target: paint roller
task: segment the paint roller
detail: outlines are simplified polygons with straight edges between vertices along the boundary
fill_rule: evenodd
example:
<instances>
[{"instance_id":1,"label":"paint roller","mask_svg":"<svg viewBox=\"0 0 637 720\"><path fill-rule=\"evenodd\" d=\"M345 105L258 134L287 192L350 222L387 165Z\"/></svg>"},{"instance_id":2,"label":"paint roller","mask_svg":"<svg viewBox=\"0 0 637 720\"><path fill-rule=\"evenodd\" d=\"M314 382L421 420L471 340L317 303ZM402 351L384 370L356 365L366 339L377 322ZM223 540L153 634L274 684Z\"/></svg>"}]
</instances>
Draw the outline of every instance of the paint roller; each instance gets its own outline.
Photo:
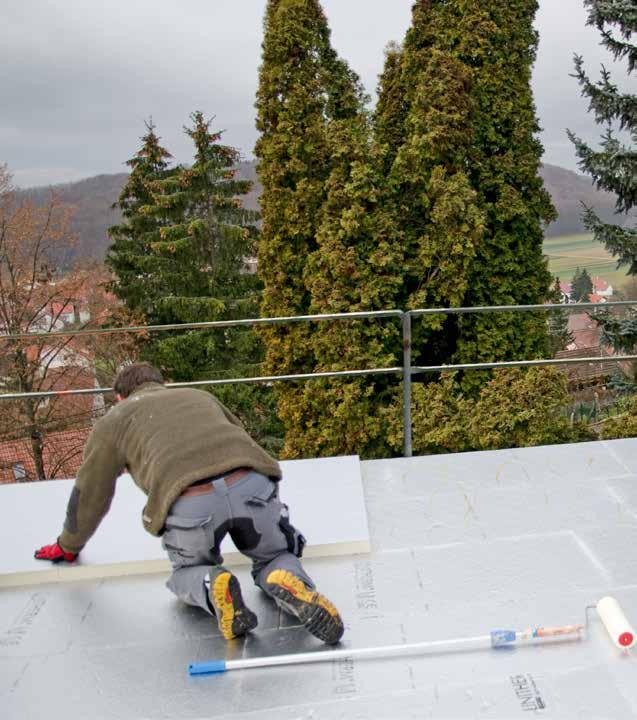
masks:
<instances>
[{"instance_id":1,"label":"paint roller","mask_svg":"<svg viewBox=\"0 0 637 720\"><path fill-rule=\"evenodd\" d=\"M601 599L595 606L598 614L614 644L621 649L628 649L634 646L635 642L635 632L629 623L624 613L617 600L610 595Z\"/></svg>"},{"instance_id":2,"label":"paint roller","mask_svg":"<svg viewBox=\"0 0 637 720\"><path fill-rule=\"evenodd\" d=\"M379 647L329 650L323 649L311 652L233 660L215 660L189 664L188 671L191 676L219 674L227 671L275 666L325 662L342 659L366 659L400 657L418 654L449 652L487 648L500 649L523 645L531 645L554 641L580 639L582 631L589 628L589 611L595 610L616 647L626 651L635 645L635 633L616 599L610 596L602 598L596 605L587 606L585 610L586 621L584 625L569 625L557 627L538 627L520 631L514 630L492 630L488 635Z\"/></svg>"}]
</instances>

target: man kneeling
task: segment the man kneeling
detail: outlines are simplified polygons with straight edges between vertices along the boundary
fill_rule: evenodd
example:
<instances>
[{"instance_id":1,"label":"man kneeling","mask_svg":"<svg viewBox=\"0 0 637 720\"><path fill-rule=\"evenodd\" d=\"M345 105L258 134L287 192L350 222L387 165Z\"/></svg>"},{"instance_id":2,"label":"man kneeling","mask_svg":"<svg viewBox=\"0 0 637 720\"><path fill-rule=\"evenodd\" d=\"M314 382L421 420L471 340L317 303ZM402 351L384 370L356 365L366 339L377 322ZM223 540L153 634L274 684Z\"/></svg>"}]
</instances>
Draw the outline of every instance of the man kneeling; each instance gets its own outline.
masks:
<instances>
[{"instance_id":1,"label":"man kneeling","mask_svg":"<svg viewBox=\"0 0 637 720\"><path fill-rule=\"evenodd\" d=\"M166 389L161 373L147 362L129 365L118 374L113 386L119 403L95 424L84 451L84 458L68 503L63 531L56 543L37 549L35 558L57 562L73 562L108 512L115 490L117 476L126 469L148 497L142 518L146 530L160 537L174 569L166 585L181 599L214 615L226 640L241 636L257 626L257 616L245 605L237 578L221 565L220 545L227 532L239 550L253 561L252 573L255 583L285 611L298 618L313 635L327 643L336 644L344 633L343 623L335 606L316 590L300 561L306 539L289 522L288 509L277 497L281 471L278 462L264 451L246 432L237 418L212 395L199 389Z\"/></svg>"}]
</instances>

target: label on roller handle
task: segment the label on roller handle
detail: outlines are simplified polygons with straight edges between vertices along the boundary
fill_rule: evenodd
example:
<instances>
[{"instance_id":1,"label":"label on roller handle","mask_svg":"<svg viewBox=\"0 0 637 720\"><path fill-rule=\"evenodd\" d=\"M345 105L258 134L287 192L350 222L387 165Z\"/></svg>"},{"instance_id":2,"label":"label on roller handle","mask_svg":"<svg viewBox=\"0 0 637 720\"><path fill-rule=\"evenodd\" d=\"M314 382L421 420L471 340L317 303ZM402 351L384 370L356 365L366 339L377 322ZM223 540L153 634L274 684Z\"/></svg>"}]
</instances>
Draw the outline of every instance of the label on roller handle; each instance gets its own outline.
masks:
<instances>
[{"instance_id":1,"label":"label on roller handle","mask_svg":"<svg viewBox=\"0 0 637 720\"><path fill-rule=\"evenodd\" d=\"M596 607L598 614L615 645L619 648L626 649L633 647L635 644L635 632L630 625L619 604L615 598L608 596L603 598L598 602Z\"/></svg>"},{"instance_id":2,"label":"label on roller handle","mask_svg":"<svg viewBox=\"0 0 637 720\"><path fill-rule=\"evenodd\" d=\"M491 640L491 644L493 648L501 648L509 646L516 641L516 631L510 630L496 629L498 630L492 630L490 634Z\"/></svg>"}]
</instances>

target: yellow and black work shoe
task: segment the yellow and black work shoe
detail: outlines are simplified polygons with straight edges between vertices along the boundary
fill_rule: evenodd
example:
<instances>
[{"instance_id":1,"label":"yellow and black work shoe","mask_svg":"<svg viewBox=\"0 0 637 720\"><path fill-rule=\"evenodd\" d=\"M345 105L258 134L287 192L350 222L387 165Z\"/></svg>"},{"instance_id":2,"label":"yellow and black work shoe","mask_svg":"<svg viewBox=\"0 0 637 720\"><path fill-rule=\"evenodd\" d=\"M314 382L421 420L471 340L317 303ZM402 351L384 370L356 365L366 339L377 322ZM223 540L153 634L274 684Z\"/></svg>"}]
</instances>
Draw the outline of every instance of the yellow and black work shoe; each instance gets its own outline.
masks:
<instances>
[{"instance_id":1,"label":"yellow and black work shoe","mask_svg":"<svg viewBox=\"0 0 637 720\"><path fill-rule=\"evenodd\" d=\"M257 616L244 604L239 583L236 577L229 572L224 572L216 576L209 592L210 601L213 607L221 633L227 641L243 635L257 626L258 622Z\"/></svg>"},{"instance_id":2,"label":"yellow and black work shoe","mask_svg":"<svg viewBox=\"0 0 637 720\"><path fill-rule=\"evenodd\" d=\"M344 628L342 620L335 606L325 597L316 591L309 589L300 578L288 571L280 569L271 572L266 579L269 589L278 604L286 611L298 618L309 632L327 644L337 644L343 634Z\"/></svg>"}]
</instances>

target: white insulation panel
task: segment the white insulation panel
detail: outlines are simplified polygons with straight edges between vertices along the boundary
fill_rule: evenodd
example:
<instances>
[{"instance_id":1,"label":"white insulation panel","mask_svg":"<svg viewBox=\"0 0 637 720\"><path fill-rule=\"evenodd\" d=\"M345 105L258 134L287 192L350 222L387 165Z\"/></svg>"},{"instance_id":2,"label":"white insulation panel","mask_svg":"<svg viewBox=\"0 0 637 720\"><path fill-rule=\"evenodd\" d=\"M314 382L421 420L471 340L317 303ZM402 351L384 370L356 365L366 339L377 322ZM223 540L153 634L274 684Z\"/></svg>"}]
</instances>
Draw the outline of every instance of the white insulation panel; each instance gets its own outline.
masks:
<instances>
[{"instance_id":1,"label":"white insulation panel","mask_svg":"<svg viewBox=\"0 0 637 720\"><path fill-rule=\"evenodd\" d=\"M75 563L58 565L34 559L33 553L36 548L54 541L60 535L73 480L61 480L0 486L0 525L3 535L10 539L11 552L0 554L0 587L46 582L106 577L168 571L169 565L159 539L144 531L141 518L145 497L127 474L118 479L116 493L110 511ZM357 456L289 461L282 462L283 477L280 488L280 498L289 506L291 521L307 538L306 557L334 555L369 551L369 539L359 460ZM221 546L225 562L229 566L250 562L238 552L228 535Z\"/></svg>"}]
</instances>

